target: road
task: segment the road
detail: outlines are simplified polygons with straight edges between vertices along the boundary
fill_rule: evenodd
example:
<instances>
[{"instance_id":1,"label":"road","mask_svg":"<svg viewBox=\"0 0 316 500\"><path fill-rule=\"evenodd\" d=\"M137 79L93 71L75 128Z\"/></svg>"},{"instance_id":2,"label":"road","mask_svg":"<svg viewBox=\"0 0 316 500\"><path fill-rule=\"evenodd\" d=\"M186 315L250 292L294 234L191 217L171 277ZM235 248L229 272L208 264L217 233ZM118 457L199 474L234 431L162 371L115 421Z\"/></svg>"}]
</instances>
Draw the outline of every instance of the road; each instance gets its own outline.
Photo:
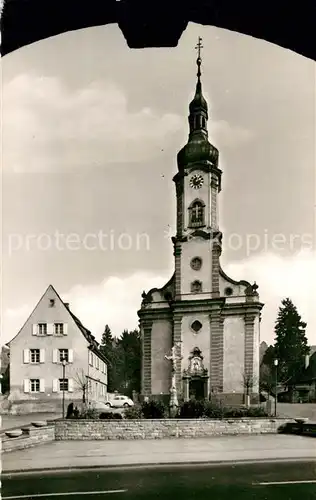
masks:
<instances>
[{"instance_id":1,"label":"road","mask_svg":"<svg viewBox=\"0 0 316 500\"><path fill-rule=\"evenodd\" d=\"M161 498L165 500L186 499L203 500L207 499L218 500L293 500L301 498L308 500L316 500L316 461L303 461L282 462L281 461L236 464L199 465L127 467L121 468L59 471L42 473L20 473L2 476L2 500L35 499L62 499L73 498L77 500L98 499L110 497L119 500L134 500L139 499L148 500Z\"/></svg>"}]
</instances>

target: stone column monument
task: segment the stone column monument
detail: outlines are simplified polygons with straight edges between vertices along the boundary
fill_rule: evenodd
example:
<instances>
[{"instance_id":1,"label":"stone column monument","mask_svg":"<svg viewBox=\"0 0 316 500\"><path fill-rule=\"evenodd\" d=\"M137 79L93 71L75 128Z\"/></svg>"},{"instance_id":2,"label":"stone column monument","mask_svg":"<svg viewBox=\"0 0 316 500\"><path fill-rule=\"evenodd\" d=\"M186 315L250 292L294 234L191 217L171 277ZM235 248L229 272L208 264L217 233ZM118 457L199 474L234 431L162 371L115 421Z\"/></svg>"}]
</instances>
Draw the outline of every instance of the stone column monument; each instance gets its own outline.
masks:
<instances>
[{"instance_id":1,"label":"stone column monument","mask_svg":"<svg viewBox=\"0 0 316 500\"><path fill-rule=\"evenodd\" d=\"M176 384L176 361L183 358L181 357L183 356L177 356L176 352L176 348L179 346L179 342L172 347L171 351L171 355L165 355L165 359L166 359L172 363L172 377L170 391L170 399L169 404L170 412L170 416L173 417L177 414L179 404L178 403L178 398Z\"/></svg>"}]
</instances>

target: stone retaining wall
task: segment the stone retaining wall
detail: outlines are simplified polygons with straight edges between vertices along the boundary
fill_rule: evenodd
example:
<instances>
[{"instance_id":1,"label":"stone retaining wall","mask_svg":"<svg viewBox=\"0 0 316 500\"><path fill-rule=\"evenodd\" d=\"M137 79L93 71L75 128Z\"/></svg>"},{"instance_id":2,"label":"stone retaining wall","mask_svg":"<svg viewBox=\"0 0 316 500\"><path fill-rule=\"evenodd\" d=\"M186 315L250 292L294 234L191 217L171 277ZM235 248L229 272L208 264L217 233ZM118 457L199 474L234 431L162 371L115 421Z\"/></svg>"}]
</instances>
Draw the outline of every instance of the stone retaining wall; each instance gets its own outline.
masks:
<instances>
[{"instance_id":1,"label":"stone retaining wall","mask_svg":"<svg viewBox=\"0 0 316 500\"><path fill-rule=\"evenodd\" d=\"M23 449L54 441L55 439L55 424L49 424L48 426L36 428L31 426L24 430L22 435L18 437L8 437L4 432L1 437L2 441L2 452L8 452Z\"/></svg>"},{"instance_id":2,"label":"stone retaining wall","mask_svg":"<svg viewBox=\"0 0 316 500\"><path fill-rule=\"evenodd\" d=\"M192 438L211 437L223 435L258 434L277 433L280 426L293 420L290 419L250 418L240 419L212 420L206 419L187 419L179 420L175 419L151 420L66 420L55 421L55 440L116 440L182 438Z\"/></svg>"}]
</instances>

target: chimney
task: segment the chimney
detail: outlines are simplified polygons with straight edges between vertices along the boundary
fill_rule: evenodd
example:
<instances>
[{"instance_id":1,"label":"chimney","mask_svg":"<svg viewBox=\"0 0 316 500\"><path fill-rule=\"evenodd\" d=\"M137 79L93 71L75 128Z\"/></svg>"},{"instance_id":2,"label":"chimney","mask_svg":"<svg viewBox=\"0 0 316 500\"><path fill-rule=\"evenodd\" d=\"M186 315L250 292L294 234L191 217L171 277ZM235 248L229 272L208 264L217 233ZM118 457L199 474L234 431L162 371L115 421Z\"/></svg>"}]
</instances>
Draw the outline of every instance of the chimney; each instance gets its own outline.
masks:
<instances>
[{"instance_id":1,"label":"chimney","mask_svg":"<svg viewBox=\"0 0 316 500\"><path fill-rule=\"evenodd\" d=\"M309 367L310 355L306 355L305 358L305 369L307 369Z\"/></svg>"}]
</instances>

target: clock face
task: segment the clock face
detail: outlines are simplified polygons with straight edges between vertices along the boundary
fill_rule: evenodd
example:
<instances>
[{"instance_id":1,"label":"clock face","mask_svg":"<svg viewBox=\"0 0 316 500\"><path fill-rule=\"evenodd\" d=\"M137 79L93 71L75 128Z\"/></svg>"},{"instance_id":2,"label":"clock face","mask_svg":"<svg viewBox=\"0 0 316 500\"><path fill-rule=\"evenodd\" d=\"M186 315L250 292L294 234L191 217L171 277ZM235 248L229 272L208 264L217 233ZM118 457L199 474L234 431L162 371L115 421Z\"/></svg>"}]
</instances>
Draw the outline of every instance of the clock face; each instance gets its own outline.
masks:
<instances>
[{"instance_id":1,"label":"clock face","mask_svg":"<svg viewBox=\"0 0 316 500\"><path fill-rule=\"evenodd\" d=\"M201 175L196 174L192 176L190 180L190 186L195 189L199 189L202 187L204 180L202 175Z\"/></svg>"}]
</instances>

